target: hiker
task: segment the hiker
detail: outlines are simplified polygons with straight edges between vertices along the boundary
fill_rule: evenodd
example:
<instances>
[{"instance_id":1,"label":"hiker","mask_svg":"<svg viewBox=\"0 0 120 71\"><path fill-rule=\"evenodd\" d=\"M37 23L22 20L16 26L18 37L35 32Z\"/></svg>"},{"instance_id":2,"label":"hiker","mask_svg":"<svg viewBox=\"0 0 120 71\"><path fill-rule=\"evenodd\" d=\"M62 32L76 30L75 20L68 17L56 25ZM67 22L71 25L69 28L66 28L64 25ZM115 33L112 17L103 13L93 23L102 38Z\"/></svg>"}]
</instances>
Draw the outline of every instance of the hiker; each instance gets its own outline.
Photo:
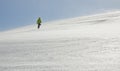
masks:
<instances>
[{"instance_id":1,"label":"hiker","mask_svg":"<svg viewBox=\"0 0 120 71\"><path fill-rule=\"evenodd\" d=\"M41 25L41 20L40 16L37 20L38 28L39 29Z\"/></svg>"}]
</instances>

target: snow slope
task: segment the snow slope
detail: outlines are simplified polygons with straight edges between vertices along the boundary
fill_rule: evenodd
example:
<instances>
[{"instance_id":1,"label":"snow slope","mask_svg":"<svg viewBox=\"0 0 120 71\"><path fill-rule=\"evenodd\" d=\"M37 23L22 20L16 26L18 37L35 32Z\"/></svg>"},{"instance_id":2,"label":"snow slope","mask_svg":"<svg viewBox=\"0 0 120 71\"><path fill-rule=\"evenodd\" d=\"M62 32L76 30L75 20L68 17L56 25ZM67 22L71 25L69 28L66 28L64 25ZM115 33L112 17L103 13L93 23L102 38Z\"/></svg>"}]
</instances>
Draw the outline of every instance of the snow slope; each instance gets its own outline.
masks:
<instances>
[{"instance_id":1,"label":"snow slope","mask_svg":"<svg viewBox=\"0 0 120 71\"><path fill-rule=\"evenodd\" d=\"M32 25L3 32L0 32L0 71L120 71L120 11L115 11L117 12L111 12L100 14L93 15L89 16L79 17L73 18L57 21L43 23L39 31L36 27L36 25Z\"/></svg>"}]
</instances>

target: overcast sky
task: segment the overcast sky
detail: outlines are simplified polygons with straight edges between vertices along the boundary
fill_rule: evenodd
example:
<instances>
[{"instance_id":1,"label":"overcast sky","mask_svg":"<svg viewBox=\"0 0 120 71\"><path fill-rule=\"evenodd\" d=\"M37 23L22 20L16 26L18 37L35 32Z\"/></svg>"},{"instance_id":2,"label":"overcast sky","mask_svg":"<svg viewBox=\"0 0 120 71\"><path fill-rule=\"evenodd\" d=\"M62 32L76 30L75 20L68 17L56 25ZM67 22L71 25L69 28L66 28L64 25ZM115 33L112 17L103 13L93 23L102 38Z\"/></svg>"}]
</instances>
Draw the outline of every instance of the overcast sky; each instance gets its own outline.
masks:
<instances>
[{"instance_id":1,"label":"overcast sky","mask_svg":"<svg viewBox=\"0 0 120 71\"><path fill-rule=\"evenodd\" d=\"M105 11L120 10L120 0L0 0L0 30L6 30L10 29L27 25L34 24L36 23L36 19L39 17L41 17L43 22L52 21L62 19L76 17L87 15L103 12Z\"/></svg>"}]
</instances>

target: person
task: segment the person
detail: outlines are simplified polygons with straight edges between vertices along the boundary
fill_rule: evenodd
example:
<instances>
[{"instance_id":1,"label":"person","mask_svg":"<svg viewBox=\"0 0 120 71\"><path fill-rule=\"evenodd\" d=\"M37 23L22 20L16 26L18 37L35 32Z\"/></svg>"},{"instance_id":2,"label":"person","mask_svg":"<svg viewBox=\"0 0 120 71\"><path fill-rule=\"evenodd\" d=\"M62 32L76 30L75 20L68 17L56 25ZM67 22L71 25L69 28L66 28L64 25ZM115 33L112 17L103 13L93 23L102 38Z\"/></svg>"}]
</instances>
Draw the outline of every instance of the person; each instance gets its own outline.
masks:
<instances>
[{"instance_id":1,"label":"person","mask_svg":"<svg viewBox=\"0 0 120 71\"><path fill-rule=\"evenodd\" d=\"M39 29L41 25L41 21L42 23L40 16L37 20L38 28Z\"/></svg>"}]
</instances>

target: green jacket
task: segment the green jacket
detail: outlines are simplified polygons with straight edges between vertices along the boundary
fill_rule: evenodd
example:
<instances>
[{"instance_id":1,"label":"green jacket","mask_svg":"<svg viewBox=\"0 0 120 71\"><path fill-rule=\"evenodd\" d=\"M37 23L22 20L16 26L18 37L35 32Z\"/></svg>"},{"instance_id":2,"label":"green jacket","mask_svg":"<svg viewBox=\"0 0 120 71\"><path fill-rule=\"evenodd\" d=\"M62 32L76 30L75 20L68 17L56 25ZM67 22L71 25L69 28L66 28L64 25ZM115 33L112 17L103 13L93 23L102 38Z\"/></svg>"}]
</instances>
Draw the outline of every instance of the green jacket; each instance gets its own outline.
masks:
<instances>
[{"instance_id":1,"label":"green jacket","mask_svg":"<svg viewBox=\"0 0 120 71\"><path fill-rule=\"evenodd\" d=\"M37 20L37 24L40 25L41 23L42 22L40 16Z\"/></svg>"}]
</instances>

